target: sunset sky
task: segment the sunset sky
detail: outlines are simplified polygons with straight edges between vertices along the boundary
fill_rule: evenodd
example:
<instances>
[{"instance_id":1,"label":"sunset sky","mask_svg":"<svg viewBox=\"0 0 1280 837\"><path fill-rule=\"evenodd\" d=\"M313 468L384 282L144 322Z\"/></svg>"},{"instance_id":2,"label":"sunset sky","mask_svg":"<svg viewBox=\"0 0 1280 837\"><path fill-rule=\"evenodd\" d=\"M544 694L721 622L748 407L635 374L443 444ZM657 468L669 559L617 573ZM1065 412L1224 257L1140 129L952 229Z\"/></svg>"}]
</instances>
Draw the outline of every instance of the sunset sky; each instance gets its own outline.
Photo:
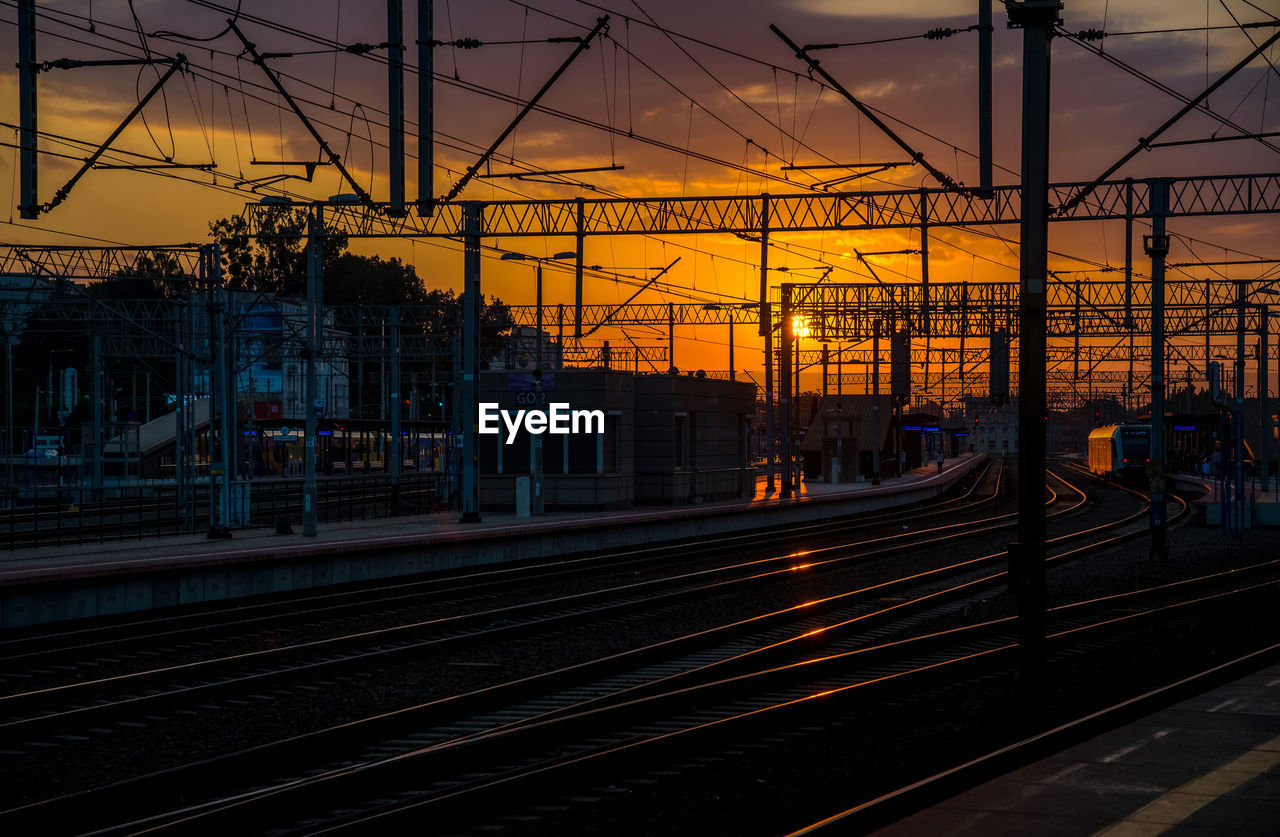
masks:
<instances>
[{"instance_id":1,"label":"sunset sky","mask_svg":"<svg viewBox=\"0 0 1280 837\"><path fill-rule=\"evenodd\" d=\"M966 28L977 21L973 0L714 0L702 1L435 0L435 38L446 41L471 37L490 44L477 49L435 48L435 192L442 195L513 117L518 107L574 48L542 39L582 35L605 13L611 14L607 38L582 55L542 102L576 120L533 112L493 158L489 172L622 165L623 170L576 175L570 185L478 178L461 195L478 201L534 197L780 194L807 191L816 179L850 172L782 172L785 164L901 161L905 155L845 101L808 78L802 63L768 29L772 22L801 44L916 38L821 51L815 57L939 168L967 184L977 184L977 33L932 40L917 37L934 28ZM136 57L143 52L138 27L152 55L187 54L193 73L174 78L104 158L119 163L152 158L216 166L214 172L92 170L63 204L34 222L17 218L16 2L2 0L7 30L0 53L5 138L0 150L0 187L9 190L5 242L44 244L162 244L206 241L208 223L260 198L236 181L303 172L249 161L315 160L319 149L258 68L240 59L241 42L224 28L237 3L134 0L137 27L126 1L39 2L39 59ZM388 198L385 49L360 57L328 47L386 40L384 4L373 1L244 2L237 23L262 52L320 52L269 61L355 176L380 201ZM1277 0L1065 0L1062 16L1066 30L1104 29L1106 53L1169 88L1192 97L1276 30L1234 24L1276 20ZM1053 42L1052 179L1092 179L1182 106L1178 100L1062 37ZM759 244L708 234L698 237L589 239L586 261L635 276L683 256L667 279L698 301L755 297ZM111 67L40 73L41 149L80 158L105 137L158 77L155 68ZM811 278L833 265L832 281L859 281L867 275L851 251L917 248L914 233L826 233L780 236L770 263L794 269L775 280ZM930 241L933 281L1016 280L1017 227L936 231ZM1144 151L1119 176L1280 172L1280 155L1255 140ZM1172 262L1275 256L1273 217L1175 220ZM994 4L996 184L1015 184L1019 168L1021 32L1007 29L1003 7ZM1257 60L1210 98L1209 107L1249 132L1280 129L1280 53ZM1068 271L1123 263L1122 223L1053 225L1051 268ZM410 259L430 286L459 288L462 262L452 242L354 242L356 251ZM405 0L409 198L416 196L417 3ZM513 303L533 302L532 269L491 255L484 263L485 290ZM723 369L728 363L724 330L686 331L677 346L677 365ZM313 182L291 179L279 184L291 197L320 198L350 190L331 166L319 166ZM935 186L920 167L903 167L848 184L847 189ZM1236 133L1208 116L1192 113L1162 138L1170 141ZM78 163L42 154L39 197L47 202ZM918 280L918 255L877 259L885 279ZM588 302L621 303L635 288L597 279L586 288ZM569 240L487 242L540 256L571 248ZM572 301L572 274L548 271L547 301ZM691 301L653 288L640 301ZM631 337L650 346L665 340L636 328ZM736 334L740 348L757 345L749 327ZM760 366L757 354L737 366Z\"/></svg>"}]
</instances>

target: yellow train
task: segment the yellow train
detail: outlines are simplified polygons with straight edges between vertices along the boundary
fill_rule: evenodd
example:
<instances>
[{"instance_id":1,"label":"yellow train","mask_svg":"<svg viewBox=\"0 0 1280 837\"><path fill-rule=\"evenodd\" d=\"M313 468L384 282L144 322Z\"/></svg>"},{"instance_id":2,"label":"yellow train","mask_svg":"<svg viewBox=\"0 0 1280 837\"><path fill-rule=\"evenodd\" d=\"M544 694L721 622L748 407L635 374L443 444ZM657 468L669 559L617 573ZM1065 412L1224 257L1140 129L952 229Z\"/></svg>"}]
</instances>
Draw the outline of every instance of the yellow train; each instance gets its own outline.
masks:
<instances>
[{"instance_id":1,"label":"yellow train","mask_svg":"<svg viewBox=\"0 0 1280 837\"><path fill-rule=\"evenodd\" d=\"M1090 471L1099 475L1112 477L1124 481L1133 481L1143 479L1150 456L1151 426L1127 424L1099 427L1091 431L1088 440L1088 463Z\"/></svg>"}]
</instances>

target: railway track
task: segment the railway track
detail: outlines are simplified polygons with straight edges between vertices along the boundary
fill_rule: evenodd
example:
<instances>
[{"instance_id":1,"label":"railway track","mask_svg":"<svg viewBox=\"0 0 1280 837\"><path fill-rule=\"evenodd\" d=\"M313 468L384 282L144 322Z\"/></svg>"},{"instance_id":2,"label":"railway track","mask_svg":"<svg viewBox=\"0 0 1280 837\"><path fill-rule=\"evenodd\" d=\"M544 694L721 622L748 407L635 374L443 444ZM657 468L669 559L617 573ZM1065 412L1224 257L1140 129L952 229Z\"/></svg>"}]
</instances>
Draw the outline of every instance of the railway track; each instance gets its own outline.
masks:
<instances>
[{"instance_id":1,"label":"railway track","mask_svg":"<svg viewBox=\"0 0 1280 837\"><path fill-rule=\"evenodd\" d=\"M742 683L800 677L801 685L787 684L788 691L811 689L811 673L824 666L840 666L852 655L862 660L939 643L939 632L911 633L945 613L962 613L968 600L1003 582L1003 572L988 569L1004 557L995 553L802 604L649 646L432 702L198 764L110 788L112 800L136 800L142 811L184 788L216 786L218 776L258 774L233 766L234 759L278 777L305 752L347 753L337 761L264 787L240 789L233 813L215 813L219 803L198 809L201 824L237 817L261 804L275 805L286 788L292 799L303 799L314 785L321 800L333 790L329 783L341 776L346 785L377 775L375 785L382 787L394 767L413 762L413 773L421 779L423 759L448 753L443 761L456 766L458 759L474 759L480 774L469 793L491 786L495 776L522 775L531 769L526 762L495 770L481 755L494 749L505 753L514 737L527 736L536 755L546 734L556 741L574 725L582 725L591 740L602 737L590 724L643 705L647 709L724 692L730 703L740 703L733 693ZM1079 527L1054 539L1065 561L1137 532L1103 535L1102 530L1133 525L1142 510L1115 523ZM426 798L453 799L463 792L446 777ZM821 644L829 652L803 666L787 660ZM12 812L18 819L48 807ZM1064 545L1084 538L1090 543L1068 549ZM312 811L315 798L295 809ZM369 810L383 810L389 803L382 799ZM603 751L620 746L610 738ZM709 723L704 709L700 711L701 724ZM351 790L342 793L357 798L364 794ZM1086 495L1078 489L1077 509ZM806 569L817 564L806 554Z\"/></svg>"},{"instance_id":2,"label":"railway track","mask_svg":"<svg viewBox=\"0 0 1280 837\"><path fill-rule=\"evenodd\" d=\"M66 668L62 683L88 679L75 668L91 672L108 660L119 668L121 655L138 646L171 659L195 644L246 644L270 631L273 649L279 649L279 631L298 625L316 624L339 636L347 629L354 630L375 610L394 619L426 606L436 618L456 614L492 615L514 593L522 594L515 603L533 605L540 590L596 576L600 589L621 581L633 586L638 571L657 572L659 578L695 575L702 571L729 572L743 565L738 561L725 562L725 557L738 554L745 544L758 550L807 538L816 545L849 545L847 537L892 528L883 541L903 540L898 529L904 509L735 536L716 536L698 540L506 565L463 573L369 585L329 592L237 602L196 612L107 621L49 631L17 631L0 640L0 696L13 690L14 682L29 686L33 678L21 666L28 660L43 670L54 664ZM1000 499L1001 465L988 463L955 498L913 511L910 517L917 527L905 537L916 537L927 520L979 510ZM1010 520L1006 513L975 521L977 527ZM673 574L668 568L678 560L679 568ZM59 682L42 682L40 686L56 686Z\"/></svg>"},{"instance_id":3,"label":"railway track","mask_svg":"<svg viewBox=\"0 0 1280 837\"><path fill-rule=\"evenodd\" d=\"M323 638L206 658L97 678L74 676L115 658L98 656L73 665L69 657L48 650L8 649L7 662L31 661L63 682L34 688L8 689L0 697L0 733L29 734L42 728L68 723L91 724L121 711L135 712L144 704L154 710L178 699L207 699L209 695L246 687L269 688L271 683L304 675L327 676L332 670L374 664L385 658L491 642L537 629L554 628L678 603L741 586L765 583L800 572L883 556L934 540L950 541L1007 525L1005 514L968 523L949 523L935 527L850 541L847 536L799 555L788 548L754 560L722 562L723 544L716 544L716 557L704 566L637 581L624 574L623 584L494 606L489 600L491 581L483 580L461 589L472 596L454 614L404 622L396 619L389 626L328 635ZM30 682L31 669L7 674L4 683ZM631 554L621 568L632 573L635 561L650 558ZM107 649L93 642L94 654L118 653L118 643ZM162 649L146 648L141 660L153 660ZM521 580L503 579L502 584L527 584L527 574ZM73 646L77 654L87 648Z\"/></svg>"}]
</instances>

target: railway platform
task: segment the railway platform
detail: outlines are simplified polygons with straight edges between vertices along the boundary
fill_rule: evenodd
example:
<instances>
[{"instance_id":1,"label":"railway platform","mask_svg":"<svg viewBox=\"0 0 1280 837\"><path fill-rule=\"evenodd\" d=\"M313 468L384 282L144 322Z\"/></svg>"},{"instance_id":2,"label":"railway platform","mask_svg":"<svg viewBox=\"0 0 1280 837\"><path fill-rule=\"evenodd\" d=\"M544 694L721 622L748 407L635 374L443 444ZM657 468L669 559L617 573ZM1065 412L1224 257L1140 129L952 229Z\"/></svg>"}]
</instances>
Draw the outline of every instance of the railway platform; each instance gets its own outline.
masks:
<instances>
[{"instance_id":1,"label":"railway platform","mask_svg":"<svg viewBox=\"0 0 1280 837\"><path fill-rule=\"evenodd\" d=\"M1044 837L1228 837L1232 835L1274 835L1280 832L1280 664L1275 664L1213 688L966 791L874 832L875 837L913 837L920 835L991 837L1032 834ZM839 821L831 821L831 832L839 831Z\"/></svg>"},{"instance_id":2,"label":"railway platform","mask_svg":"<svg viewBox=\"0 0 1280 837\"><path fill-rule=\"evenodd\" d=\"M1280 491L1275 480L1260 484L1251 481L1246 483L1240 495L1241 503L1240 520L1245 527L1259 526L1268 527L1280 526ZM1193 475L1172 474L1169 480L1174 486L1200 495L1195 502L1196 514L1208 525L1222 525L1223 515L1216 482L1213 478Z\"/></svg>"},{"instance_id":3,"label":"railway platform","mask_svg":"<svg viewBox=\"0 0 1280 837\"><path fill-rule=\"evenodd\" d=\"M486 513L480 523L461 523L454 512L348 522L322 527L315 537L274 533L271 529L237 530L231 540L222 541L191 535L12 550L0 554L0 628L177 606L519 560L552 557L785 525L924 501L939 495L986 459L980 455L948 459L940 473L933 463L876 486L866 483L830 485L803 481L792 499L764 493L762 481L752 498L614 512L549 514L536 518L517 518L514 514Z\"/></svg>"}]
</instances>

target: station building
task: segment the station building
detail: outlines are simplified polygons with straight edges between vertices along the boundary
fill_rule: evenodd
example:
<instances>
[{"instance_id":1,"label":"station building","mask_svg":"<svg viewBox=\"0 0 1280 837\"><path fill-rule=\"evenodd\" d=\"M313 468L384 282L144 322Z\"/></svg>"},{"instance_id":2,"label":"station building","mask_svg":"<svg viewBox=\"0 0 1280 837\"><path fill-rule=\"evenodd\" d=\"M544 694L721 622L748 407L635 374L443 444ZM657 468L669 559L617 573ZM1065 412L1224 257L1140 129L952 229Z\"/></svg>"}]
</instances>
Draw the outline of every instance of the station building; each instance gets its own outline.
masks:
<instances>
[{"instance_id":1,"label":"station building","mask_svg":"<svg viewBox=\"0 0 1280 837\"><path fill-rule=\"evenodd\" d=\"M749 455L749 423L756 413L754 384L678 374L643 374L603 369L561 369L544 371L539 393L534 387L533 373L492 370L481 374L481 403L496 403L501 410L546 409L551 403L564 403L574 410L600 410L603 414L603 431L565 435L542 434L544 508L551 511L617 509L639 504L679 504L748 496L754 492L755 474ZM480 464L480 508L506 511L516 507L517 480L534 472L532 436L521 428L509 445L505 427L498 435L477 435Z\"/></svg>"},{"instance_id":2,"label":"station building","mask_svg":"<svg viewBox=\"0 0 1280 837\"><path fill-rule=\"evenodd\" d=\"M940 426L935 413L895 411L893 396L873 395L827 395L819 401L798 445L806 479L820 479L825 482L840 483L870 479L873 471L873 450L880 449L880 476L890 477L921 465L927 452L935 451L942 444L946 455L953 456L951 431ZM878 436L875 415L877 406L879 411Z\"/></svg>"}]
</instances>

